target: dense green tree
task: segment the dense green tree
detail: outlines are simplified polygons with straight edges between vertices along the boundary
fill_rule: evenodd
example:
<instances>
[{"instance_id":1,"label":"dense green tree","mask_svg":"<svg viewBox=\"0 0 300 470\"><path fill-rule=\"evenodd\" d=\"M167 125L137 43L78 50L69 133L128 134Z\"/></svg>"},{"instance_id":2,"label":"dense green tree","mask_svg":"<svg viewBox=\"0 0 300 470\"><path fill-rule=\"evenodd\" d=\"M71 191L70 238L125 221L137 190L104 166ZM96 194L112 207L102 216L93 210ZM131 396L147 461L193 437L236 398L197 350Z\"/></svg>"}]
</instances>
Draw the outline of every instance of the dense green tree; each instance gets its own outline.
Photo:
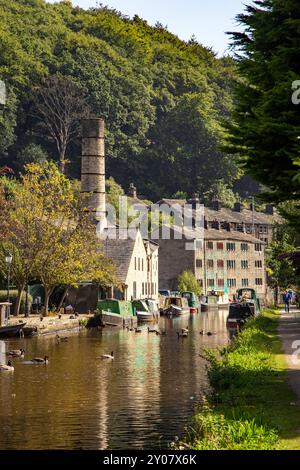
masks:
<instances>
[{"instance_id":1,"label":"dense green tree","mask_svg":"<svg viewBox=\"0 0 300 470\"><path fill-rule=\"evenodd\" d=\"M124 188L133 180L142 193L153 200L166 196L170 196L180 190L192 194L195 190L202 191L209 189L217 170L216 178L230 181L238 176L234 160L218 149L224 137L219 120L229 116L232 107L231 88L234 75L234 62L229 58L218 59L213 52L194 40L185 43L161 25L151 26L137 16L131 19L114 10L102 6L86 11L67 1L51 4L41 0L0 0L0 77L15 96L15 101L3 111L7 114L5 125L0 121L0 134L4 131L6 141L2 149L0 143L0 159L19 169L18 158L29 144L41 145L52 159L57 160L57 136L49 140L49 132L36 133L37 126L45 125L45 116L40 113L37 120L34 95L55 77L59 76L73 83L86 94L91 113L105 118L107 133L106 138L107 172ZM68 174L73 177L80 177L80 143L78 138L69 143L67 157L72 161L68 168ZM58 139L64 141L59 147L59 159L63 162L66 139Z\"/></svg>"},{"instance_id":2,"label":"dense green tree","mask_svg":"<svg viewBox=\"0 0 300 470\"><path fill-rule=\"evenodd\" d=\"M246 12L236 17L244 28L244 33L233 33L233 45L237 53L240 78L236 87L237 106L234 115L234 122L229 127L231 132L230 143L231 151L240 154L242 162L247 172L267 187L266 200L276 202L300 199L300 164L299 155L300 117L298 101L297 83L292 84L300 78L300 50L299 46L300 34L299 26L300 18L300 4L298 0L257 0L246 7Z\"/></svg>"},{"instance_id":3,"label":"dense green tree","mask_svg":"<svg viewBox=\"0 0 300 470\"><path fill-rule=\"evenodd\" d=\"M185 271L179 276L178 281L178 289L182 292L190 291L195 293L197 295L201 295L202 291L202 289L197 280L193 272L191 271Z\"/></svg>"}]
</instances>

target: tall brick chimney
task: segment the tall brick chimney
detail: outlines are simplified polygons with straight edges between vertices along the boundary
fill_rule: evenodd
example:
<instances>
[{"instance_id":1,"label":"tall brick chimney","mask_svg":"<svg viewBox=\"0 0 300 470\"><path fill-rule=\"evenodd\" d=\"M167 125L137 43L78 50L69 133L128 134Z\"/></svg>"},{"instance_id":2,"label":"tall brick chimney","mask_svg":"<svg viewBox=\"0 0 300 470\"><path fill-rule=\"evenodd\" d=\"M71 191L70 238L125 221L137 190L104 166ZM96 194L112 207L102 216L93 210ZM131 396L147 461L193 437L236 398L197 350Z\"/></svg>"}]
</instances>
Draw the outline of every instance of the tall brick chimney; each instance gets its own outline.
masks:
<instances>
[{"instance_id":1,"label":"tall brick chimney","mask_svg":"<svg viewBox=\"0 0 300 470\"><path fill-rule=\"evenodd\" d=\"M106 200L105 177L105 144L104 140L105 128L104 120L100 118L90 118L82 120L82 150L81 173L81 193L91 193L88 202L88 207L93 214L96 221L100 222L103 228L106 228Z\"/></svg>"}]
</instances>

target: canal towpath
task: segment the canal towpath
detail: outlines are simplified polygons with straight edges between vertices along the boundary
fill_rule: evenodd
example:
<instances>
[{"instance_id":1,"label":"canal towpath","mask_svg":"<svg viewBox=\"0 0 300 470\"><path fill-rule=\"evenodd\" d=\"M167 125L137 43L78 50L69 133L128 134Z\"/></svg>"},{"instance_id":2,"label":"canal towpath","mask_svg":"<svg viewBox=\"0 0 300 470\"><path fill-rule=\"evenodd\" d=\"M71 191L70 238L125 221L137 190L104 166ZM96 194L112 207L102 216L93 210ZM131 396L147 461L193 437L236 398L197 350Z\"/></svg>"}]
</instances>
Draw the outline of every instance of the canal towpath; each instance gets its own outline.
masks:
<instances>
[{"instance_id":1,"label":"canal towpath","mask_svg":"<svg viewBox=\"0 0 300 470\"><path fill-rule=\"evenodd\" d=\"M300 310L293 306L292 306L289 314L283 311L280 318L278 332L283 345L283 349L287 366L287 375L290 386L295 393L297 398L297 403L300 407Z\"/></svg>"}]
</instances>

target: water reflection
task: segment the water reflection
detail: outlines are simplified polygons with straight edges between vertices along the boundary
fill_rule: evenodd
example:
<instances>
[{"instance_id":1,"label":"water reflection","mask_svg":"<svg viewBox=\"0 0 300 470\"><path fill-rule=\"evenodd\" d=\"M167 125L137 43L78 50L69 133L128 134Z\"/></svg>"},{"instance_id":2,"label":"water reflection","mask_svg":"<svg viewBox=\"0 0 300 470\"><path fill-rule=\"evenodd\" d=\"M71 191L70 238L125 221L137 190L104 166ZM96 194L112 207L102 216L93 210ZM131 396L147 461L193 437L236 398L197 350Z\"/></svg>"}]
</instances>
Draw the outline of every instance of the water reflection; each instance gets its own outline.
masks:
<instances>
[{"instance_id":1,"label":"water reflection","mask_svg":"<svg viewBox=\"0 0 300 470\"><path fill-rule=\"evenodd\" d=\"M83 332L72 336L67 343L57 343L55 337L12 340L0 343L1 362L6 361L5 350L25 347L25 361L36 356L48 355L51 359L48 366L36 366L24 365L22 359L14 359L15 374L0 373L0 414L1 418L0 449L124 449L165 448L174 437L181 434L199 397L208 389L205 362L199 355L203 347L218 347L227 343L226 320L227 311L205 313L192 317L187 316L175 319L161 318L159 327L167 332L166 337L148 333L146 326L140 334L124 331ZM189 326L189 338L177 338L176 332ZM99 356L114 351L115 361L102 361ZM216 333L212 336L200 335L201 331Z\"/></svg>"}]
</instances>

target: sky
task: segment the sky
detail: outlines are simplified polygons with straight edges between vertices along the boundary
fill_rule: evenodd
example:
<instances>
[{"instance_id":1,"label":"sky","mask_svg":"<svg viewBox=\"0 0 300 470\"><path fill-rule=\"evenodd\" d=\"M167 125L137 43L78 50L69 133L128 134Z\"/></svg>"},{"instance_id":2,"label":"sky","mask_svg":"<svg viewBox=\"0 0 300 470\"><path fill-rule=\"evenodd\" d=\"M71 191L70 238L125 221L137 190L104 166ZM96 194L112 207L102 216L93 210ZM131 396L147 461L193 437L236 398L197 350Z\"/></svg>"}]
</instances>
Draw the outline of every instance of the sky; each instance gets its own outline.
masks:
<instances>
[{"instance_id":1,"label":"sky","mask_svg":"<svg viewBox=\"0 0 300 470\"><path fill-rule=\"evenodd\" d=\"M177 35L182 39L187 40L194 34L199 42L205 46L210 47L219 55L222 55L228 51L228 44L230 39L224 32L238 30L238 26L235 20L235 16L244 10L244 4L250 4L249 0L142 0L72 0L73 5L88 9L87 8L94 7L102 3L116 9L126 15L131 17L136 14L153 25L158 21L164 25L167 25L169 30ZM56 0L49 0L51 4Z\"/></svg>"}]
</instances>

